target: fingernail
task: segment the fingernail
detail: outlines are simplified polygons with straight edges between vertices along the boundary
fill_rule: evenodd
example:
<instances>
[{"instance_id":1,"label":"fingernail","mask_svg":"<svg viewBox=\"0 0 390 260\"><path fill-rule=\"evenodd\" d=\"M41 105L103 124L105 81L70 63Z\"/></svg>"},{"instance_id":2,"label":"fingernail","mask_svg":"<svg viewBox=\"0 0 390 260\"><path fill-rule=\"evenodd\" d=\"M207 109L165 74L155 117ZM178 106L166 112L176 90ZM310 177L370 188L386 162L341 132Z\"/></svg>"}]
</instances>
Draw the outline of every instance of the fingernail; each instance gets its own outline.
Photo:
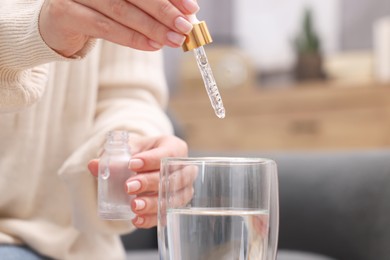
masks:
<instances>
[{"instance_id":1,"label":"fingernail","mask_svg":"<svg viewBox=\"0 0 390 260\"><path fill-rule=\"evenodd\" d=\"M180 46L184 43L185 39L185 36L171 31L172 32L168 32L167 35L168 40L175 44L175 45L179 45Z\"/></svg>"},{"instance_id":2,"label":"fingernail","mask_svg":"<svg viewBox=\"0 0 390 260\"><path fill-rule=\"evenodd\" d=\"M193 27L193 25L188 21L182 17L177 17L175 21L175 26L178 30L184 34L186 34L190 33Z\"/></svg>"},{"instance_id":3,"label":"fingernail","mask_svg":"<svg viewBox=\"0 0 390 260\"><path fill-rule=\"evenodd\" d=\"M154 41L150 40L149 39L149 44L152 48L157 49L161 49L163 46L160 44Z\"/></svg>"},{"instance_id":4,"label":"fingernail","mask_svg":"<svg viewBox=\"0 0 390 260\"><path fill-rule=\"evenodd\" d=\"M133 193L139 190L140 190L141 186L141 185L140 181L136 180L134 181L130 181L126 183L127 187L127 192L129 193Z\"/></svg>"},{"instance_id":5,"label":"fingernail","mask_svg":"<svg viewBox=\"0 0 390 260\"><path fill-rule=\"evenodd\" d=\"M134 200L135 204L135 209L137 210L141 210L145 208L146 206L146 204L144 200L138 199L136 199Z\"/></svg>"},{"instance_id":6,"label":"fingernail","mask_svg":"<svg viewBox=\"0 0 390 260\"><path fill-rule=\"evenodd\" d=\"M183 0L183 5L190 13L194 13L198 12L200 8L196 1L192 0Z\"/></svg>"},{"instance_id":7,"label":"fingernail","mask_svg":"<svg viewBox=\"0 0 390 260\"><path fill-rule=\"evenodd\" d=\"M131 159L129 163L129 168L134 170L137 169L141 168L145 165L144 164L143 160L139 159Z\"/></svg>"},{"instance_id":8,"label":"fingernail","mask_svg":"<svg viewBox=\"0 0 390 260\"><path fill-rule=\"evenodd\" d=\"M136 221L135 222L136 225L142 225L144 222L145 221L144 218L140 217L137 217Z\"/></svg>"}]
</instances>

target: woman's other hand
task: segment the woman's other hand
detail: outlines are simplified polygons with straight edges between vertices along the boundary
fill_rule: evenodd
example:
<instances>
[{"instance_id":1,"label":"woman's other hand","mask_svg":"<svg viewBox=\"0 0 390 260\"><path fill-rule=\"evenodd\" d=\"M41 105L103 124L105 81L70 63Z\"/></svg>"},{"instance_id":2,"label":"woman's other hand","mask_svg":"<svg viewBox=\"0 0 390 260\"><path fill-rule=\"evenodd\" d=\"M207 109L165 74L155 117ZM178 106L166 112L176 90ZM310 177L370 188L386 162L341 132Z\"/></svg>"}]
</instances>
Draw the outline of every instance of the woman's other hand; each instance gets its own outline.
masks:
<instances>
[{"instance_id":1,"label":"woman's other hand","mask_svg":"<svg viewBox=\"0 0 390 260\"><path fill-rule=\"evenodd\" d=\"M187 144L182 140L174 136L168 135L169 136L151 137L144 137L132 138L130 142L132 157L129 164L129 168L137 174L126 181L127 192L132 195L136 195L136 198L132 200L131 205L132 209L136 216L132 221L135 226L139 228L149 228L157 225L158 196L159 182L159 176L161 159L165 157L188 157L188 151ZM98 159L94 159L89 163L88 167L91 173L96 177L98 173ZM183 185L187 183L189 187L192 187L193 178L189 175ZM189 201L192 196L192 192L183 192L189 198L181 197L182 201Z\"/></svg>"}]
</instances>

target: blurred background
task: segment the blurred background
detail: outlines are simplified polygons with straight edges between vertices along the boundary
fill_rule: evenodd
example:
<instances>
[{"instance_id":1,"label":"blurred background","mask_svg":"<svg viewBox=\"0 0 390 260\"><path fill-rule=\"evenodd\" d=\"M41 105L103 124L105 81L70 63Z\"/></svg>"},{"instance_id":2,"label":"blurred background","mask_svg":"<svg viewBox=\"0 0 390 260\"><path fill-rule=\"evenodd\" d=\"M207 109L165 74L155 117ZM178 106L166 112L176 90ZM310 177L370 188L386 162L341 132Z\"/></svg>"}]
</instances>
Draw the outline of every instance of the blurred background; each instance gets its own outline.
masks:
<instances>
[{"instance_id":1,"label":"blurred background","mask_svg":"<svg viewBox=\"0 0 390 260\"><path fill-rule=\"evenodd\" d=\"M186 140L192 156L245 156L266 157L275 160L278 166L280 202L279 260L390 260L390 204L387 199L390 194L390 0L198 0L201 9L197 19L206 21L214 42L204 46L226 110L226 118L218 119L209 102L193 53L169 48L164 49L166 70L171 96L168 111L175 125L176 134ZM140 238L146 239L145 248L157 248L156 229L148 231L136 231L130 240L124 240L127 249L140 249ZM157 250L151 254L129 255L129 259L147 260L158 259Z\"/></svg>"},{"instance_id":2,"label":"blurred background","mask_svg":"<svg viewBox=\"0 0 390 260\"><path fill-rule=\"evenodd\" d=\"M202 10L198 14L198 19L206 21L214 41L205 48L226 109L226 119L220 120L214 115L210 105L192 52L184 52L179 49L165 49L166 72L172 96L169 111L176 124L177 134L186 139L193 150L222 151L321 149L345 149L386 147L390 145L390 98L390 0L277 0L273 1L259 0L198 0Z\"/></svg>"}]
</instances>

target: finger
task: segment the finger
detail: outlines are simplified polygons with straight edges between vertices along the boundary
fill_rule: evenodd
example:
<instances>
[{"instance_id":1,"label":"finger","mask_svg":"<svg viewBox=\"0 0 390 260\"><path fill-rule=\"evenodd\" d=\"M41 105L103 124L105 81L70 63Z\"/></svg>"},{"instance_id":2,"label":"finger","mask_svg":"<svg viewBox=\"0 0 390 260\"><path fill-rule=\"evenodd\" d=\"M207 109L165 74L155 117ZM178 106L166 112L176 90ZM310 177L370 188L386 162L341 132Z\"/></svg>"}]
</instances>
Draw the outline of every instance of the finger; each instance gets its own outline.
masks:
<instances>
[{"instance_id":1,"label":"finger","mask_svg":"<svg viewBox=\"0 0 390 260\"><path fill-rule=\"evenodd\" d=\"M169 186L168 189L170 192L180 190L188 186L192 186L193 183L197 176L198 172L198 167L193 165L189 165L181 168L177 170L168 176L168 182ZM165 187L163 185L163 191L165 191Z\"/></svg>"},{"instance_id":2,"label":"finger","mask_svg":"<svg viewBox=\"0 0 390 260\"><path fill-rule=\"evenodd\" d=\"M154 193L158 192L160 181L160 172L158 171L148 173L140 173L130 178L126 182L127 192L132 195L136 194L149 193ZM197 166L186 166L174 172L168 176L169 180L168 181L169 185L168 190L173 191L183 189L184 187L192 185L197 176L198 172ZM165 186L163 186L163 191L165 191Z\"/></svg>"},{"instance_id":3,"label":"finger","mask_svg":"<svg viewBox=\"0 0 390 260\"><path fill-rule=\"evenodd\" d=\"M98 164L99 160L98 159L95 159L91 160L88 164L88 168L91 174L96 177L98 176Z\"/></svg>"},{"instance_id":4,"label":"finger","mask_svg":"<svg viewBox=\"0 0 390 260\"><path fill-rule=\"evenodd\" d=\"M185 14L194 14L198 12L199 10L200 9L198 4L197 1L193 0L170 0L173 5L177 7L179 10Z\"/></svg>"},{"instance_id":5,"label":"finger","mask_svg":"<svg viewBox=\"0 0 390 260\"><path fill-rule=\"evenodd\" d=\"M96 38L100 38L122 45L145 51L153 51L162 47L160 43L156 43L155 41L150 39L143 34L111 19L101 13L96 11L81 4L77 4L73 3L71 7L64 10L63 16L65 20L64 22L71 28L76 28L81 33ZM104 1L95 1L99 3Z\"/></svg>"},{"instance_id":6,"label":"finger","mask_svg":"<svg viewBox=\"0 0 390 260\"><path fill-rule=\"evenodd\" d=\"M136 216L132 221L133 225L137 227L138 228L149 228L153 227L157 225L157 215L155 214L153 215L144 215Z\"/></svg>"},{"instance_id":7,"label":"finger","mask_svg":"<svg viewBox=\"0 0 390 260\"><path fill-rule=\"evenodd\" d=\"M133 212L137 214L138 215L142 214L141 215L157 213L158 207L158 196L142 196L144 197L137 196L133 201L132 199L131 205Z\"/></svg>"},{"instance_id":8,"label":"finger","mask_svg":"<svg viewBox=\"0 0 390 260\"><path fill-rule=\"evenodd\" d=\"M158 198L154 196L153 201L149 201L150 205L151 206L145 206L145 210L140 210L138 211L133 209L137 215L132 221L135 226L139 228L149 228L157 225L157 220ZM184 206L190 202L193 196L194 192L193 187L187 187L187 188L177 192L170 198L170 202L169 207L171 208L180 207ZM145 202L146 205L148 204L148 202ZM144 197L143 200L147 200ZM147 207L150 207L148 211Z\"/></svg>"},{"instance_id":9,"label":"finger","mask_svg":"<svg viewBox=\"0 0 390 260\"><path fill-rule=\"evenodd\" d=\"M158 209L158 196L138 196L131 201L131 205L133 212L139 215L145 215L157 213ZM170 193L169 207L172 208L185 206L192 199L194 192L193 186L188 186L183 189L173 192L175 193ZM165 203L164 199L161 203Z\"/></svg>"},{"instance_id":10,"label":"finger","mask_svg":"<svg viewBox=\"0 0 390 260\"><path fill-rule=\"evenodd\" d=\"M176 0L176 4L185 12L183 13L173 4L168 0L162 0L154 1L153 5L149 1L141 0L127 0L142 10L145 10L149 15L153 17L157 20L164 24L172 30L180 33L187 34L192 30L192 24L188 20L188 18L184 15L189 12L184 8L183 4L178 4L179 1Z\"/></svg>"},{"instance_id":11,"label":"finger","mask_svg":"<svg viewBox=\"0 0 390 260\"><path fill-rule=\"evenodd\" d=\"M114 21L126 27L134 30L160 44L166 44L174 47L181 46L185 38L184 34L189 33L192 29L192 25L184 19L180 19L180 12L178 11L177 17L169 17L172 19L176 19L175 27L168 28L169 26L166 21L160 22L160 20L152 17L146 12L134 5L124 0L101 1L77 0L77 2L97 11L110 18ZM148 3L149 10L153 6L147 1L142 1Z\"/></svg>"},{"instance_id":12,"label":"finger","mask_svg":"<svg viewBox=\"0 0 390 260\"><path fill-rule=\"evenodd\" d=\"M155 171L153 172L143 173L139 173L134 176L130 178L126 181L127 192L130 194L139 194L147 192L158 192L160 180L160 171ZM168 189L171 191L182 189L186 186L191 185L196 178L198 170L197 166L186 166L174 172L168 176L169 180L168 181L169 185ZM165 187L162 188L165 190Z\"/></svg>"},{"instance_id":13,"label":"finger","mask_svg":"<svg viewBox=\"0 0 390 260\"><path fill-rule=\"evenodd\" d=\"M159 170L161 162L161 158L170 157L182 157L187 156L188 152L188 148L186 142L178 138L167 136L167 137L156 139L154 144L152 148L148 150L134 155L131 161L136 160L141 160L143 164L138 164L133 168L130 161L130 166L132 170L139 172L145 172Z\"/></svg>"},{"instance_id":14,"label":"finger","mask_svg":"<svg viewBox=\"0 0 390 260\"><path fill-rule=\"evenodd\" d=\"M158 191L159 183L159 172L153 172L149 173L140 173L130 178L126 181L127 192L130 194L134 195L135 194L139 194L147 192L156 192Z\"/></svg>"},{"instance_id":15,"label":"finger","mask_svg":"<svg viewBox=\"0 0 390 260\"><path fill-rule=\"evenodd\" d=\"M173 208L180 208L185 206L192 200L194 193L194 189L192 186L188 186L183 189L174 192L170 192L168 197L168 201L167 202L166 197L164 193L162 197L161 195L161 201L160 201L162 209Z\"/></svg>"},{"instance_id":16,"label":"finger","mask_svg":"<svg viewBox=\"0 0 390 260\"><path fill-rule=\"evenodd\" d=\"M168 200L166 194L160 194L163 196L160 196L158 201L157 201L161 207L161 221L163 225L166 224L166 215L165 215L168 208L181 208L185 207L188 203L190 203L193 198L194 194L194 188L191 186L189 186L184 189L169 194L169 196ZM168 201L168 205L167 204Z\"/></svg>"}]
</instances>

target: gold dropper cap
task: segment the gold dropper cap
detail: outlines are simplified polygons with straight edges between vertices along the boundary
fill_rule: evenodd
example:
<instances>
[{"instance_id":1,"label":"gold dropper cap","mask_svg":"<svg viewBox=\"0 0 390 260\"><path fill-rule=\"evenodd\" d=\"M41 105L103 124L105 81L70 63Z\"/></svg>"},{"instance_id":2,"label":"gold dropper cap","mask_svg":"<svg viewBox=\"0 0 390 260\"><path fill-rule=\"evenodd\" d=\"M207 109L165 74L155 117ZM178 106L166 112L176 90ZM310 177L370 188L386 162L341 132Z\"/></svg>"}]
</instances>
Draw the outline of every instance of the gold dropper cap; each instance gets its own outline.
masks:
<instances>
[{"instance_id":1,"label":"gold dropper cap","mask_svg":"<svg viewBox=\"0 0 390 260\"><path fill-rule=\"evenodd\" d=\"M186 36L186 39L182 46L182 49L186 52L194 49L212 42L212 39L206 24L203 20L201 22L194 24L193 23L193 28L191 32Z\"/></svg>"}]
</instances>

